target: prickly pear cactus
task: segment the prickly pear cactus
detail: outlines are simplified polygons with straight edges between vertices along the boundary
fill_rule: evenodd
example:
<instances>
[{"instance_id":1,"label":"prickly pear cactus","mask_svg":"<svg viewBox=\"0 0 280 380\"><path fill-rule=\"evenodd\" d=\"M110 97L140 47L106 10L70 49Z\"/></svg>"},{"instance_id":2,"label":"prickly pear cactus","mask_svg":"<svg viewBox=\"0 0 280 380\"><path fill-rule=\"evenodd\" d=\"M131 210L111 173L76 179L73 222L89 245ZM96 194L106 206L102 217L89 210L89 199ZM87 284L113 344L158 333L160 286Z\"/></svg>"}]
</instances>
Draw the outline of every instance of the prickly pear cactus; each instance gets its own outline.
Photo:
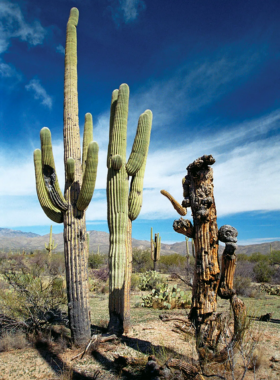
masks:
<instances>
[{"instance_id":1,"label":"prickly pear cactus","mask_svg":"<svg viewBox=\"0 0 280 380\"><path fill-rule=\"evenodd\" d=\"M137 130L131 153L127 162L126 157L127 126L129 95L129 88L126 84L122 84L118 90L114 90L112 95L110 121L110 127L107 162L108 171L107 180L107 201L108 223L110 235L109 264L110 273L109 280L109 309L110 315L109 330L116 333L128 332L130 325L130 286L132 266L132 248L131 241L132 221L136 219L140 212L142 204L143 186L143 181L149 145L152 120L152 112L149 110L145 111L139 118ZM129 178L131 175L130 190L129 192Z\"/></svg>"},{"instance_id":2,"label":"prickly pear cactus","mask_svg":"<svg viewBox=\"0 0 280 380\"><path fill-rule=\"evenodd\" d=\"M64 223L64 249L66 268L68 307L71 333L75 344L79 345L87 343L91 335L90 330L90 313L88 295L88 274L87 270L88 256L88 249L85 220L85 211L91 200L95 186L98 157L98 145L93 140L92 114L86 114L85 119L83 146L83 156L81 161L80 135L78 115L77 72L77 38L76 31L79 15L77 8L72 8L67 25L65 56L64 99L64 144L65 186L64 197L59 186L52 150L51 133L48 128L43 128L40 133L41 139L41 150L35 150L34 157L37 195L40 203L47 216L53 221L59 223Z\"/></svg>"}]
</instances>

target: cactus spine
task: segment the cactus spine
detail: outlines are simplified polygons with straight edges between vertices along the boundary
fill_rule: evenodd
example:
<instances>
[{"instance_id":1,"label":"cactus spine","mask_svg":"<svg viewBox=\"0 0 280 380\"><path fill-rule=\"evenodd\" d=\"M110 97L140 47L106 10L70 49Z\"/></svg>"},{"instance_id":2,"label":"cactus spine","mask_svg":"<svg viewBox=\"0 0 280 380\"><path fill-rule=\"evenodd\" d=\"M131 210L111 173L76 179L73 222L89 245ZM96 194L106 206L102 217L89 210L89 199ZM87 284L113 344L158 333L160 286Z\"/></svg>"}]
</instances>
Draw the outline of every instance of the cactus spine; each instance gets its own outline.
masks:
<instances>
[{"instance_id":1,"label":"cactus spine","mask_svg":"<svg viewBox=\"0 0 280 380\"><path fill-rule=\"evenodd\" d=\"M158 269L158 262L160 259L161 242L161 238L159 235L159 233L155 233L155 236L153 240L153 230L151 227L151 257L154 263L154 271L157 271Z\"/></svg>"},{"instance_id":2,"label":"cactus spine","mask_svg":"<svg viewBox=\"0 0 280 380\"><path fill-rule=\"evenodd\" d=\"M107 179L107 201L108 223L110 235L109 262L109 311L110 315L109 330L117 333L128 332L130 323L130 307L129 303L130 293L130 284L132 265L132 250L131 239L132 221L136 219L140 212L142 204L143 185L143 181L150 138L152 119L152 112L149 110L145 111L139 118L137 130L130 156L126 163L127 122L128 114L129 92L129 88L127 84L122 84L118 90L114 90L112 95L110 119L110 126L107 163L108 170ZM130 191L129 190L129 176L131 176Z\"/></svg>"},{"instance_id":3,"label":"cactus spine","mask_svg":"<svg viewBox=\"0 0 280 380\"><path fill-rule=\"evenodd\" d=\"M52 151L51 134L49 128L43 128L40 133L41 139L41 150L37 149L34 153L34 158L36 181L36 187L39 201L46 215L53 221L59 223L64 222L64 252L65 256L69 320L72 337L75 344L79 345L87 343L90 336L90 313L88 295L88 276L87 272L88 254L85 219L85 211L90 202L94 191L98 158L98 145L93 140L92 116L86 113L85 120L83 147L83 155L81 161L80 136L78 114L77 73L77 36L76 31L79 15L77 8L72 8L67 25L65 56L64 99L64 153L65 175L65 189L63 197L58 183Z\"/></svg>"},{"instance_id":4,"label":"cactus spine","mask_svg":"<svg viewBox=\"0 0 280 380\"><path fill-rule=\"evenodd\" d=\"M57 247L57 243L55 246L54 241L52 238L52 225L50 228L49 243L45 243L45 247L48 252L49 256L53 255L52 254L52 251Z\"/></svg>"}]
</instances>

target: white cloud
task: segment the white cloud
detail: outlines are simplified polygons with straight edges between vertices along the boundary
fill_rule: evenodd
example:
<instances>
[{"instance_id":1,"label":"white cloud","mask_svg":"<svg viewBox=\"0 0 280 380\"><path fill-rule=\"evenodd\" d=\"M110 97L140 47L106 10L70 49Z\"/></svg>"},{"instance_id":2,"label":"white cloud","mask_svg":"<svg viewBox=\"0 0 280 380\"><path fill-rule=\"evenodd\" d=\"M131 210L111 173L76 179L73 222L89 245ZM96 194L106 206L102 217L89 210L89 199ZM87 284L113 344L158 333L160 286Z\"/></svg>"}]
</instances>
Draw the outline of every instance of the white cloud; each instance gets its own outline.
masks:
<instances>
[{"instance_id":1,"label":"white cloud","mask_svg":"<svg viewBox=\"0 0 280 380\"><path fill-rule=\"evenodd\" d=\"M7 79L11 79L16 82L20 81L22 77L20 73L11 65L1 61L1 58L0 60L0 76L3 78Z\"/></svg>"},{"instance_id":2,"label":"white cloud","mask_svg":"<svg viewBox=\"0 0 280 380\"><path fill-rule=\"evenodd\" d=\"M123 12L123 17L125 22L127 23L132 21L136 19L138 16L140 10L144 10L142 9L145 8L145 5L143 1L139 0L119 0L120 4L120 7Z\"/></svg>"},{"instance_id":3,"label":"white cloud","mask_svg":"<svg viewBox=\"0 0 280 380\"><path fill-rule=\"evenodd\" d=\"M121 26L119 25L123 22L127 24L130 23L134 21L138 18L140 12L144 10L146 6L143 0L109 0L109 1L112 5L108 7L108 8L111 13L113 19L117 26Z\"/></svg>"},{"instance_id":4,"label":"white cloud","mask_svg":"<svg viewBox=\"0 0 280 380\"><path fill-rule=\"evenodd\" d=\"M259 238L247 239L238 241L238 244L239 246L244 245L248 245L259 244L271 242L278 241L280 240L280 235L279 237L263 238Z\"/></svg>"},{"instance_id":5,"label":"white cloud","mask_svg":"<svg viewBox=\"0 0 280 380\"><path fill-rule=\"evenodd\" d=\"M65 55L65 49L61 44L57 46L56 49L57 52L62 54Z\"/></svg>"},{"instance_id":6,"label":"white cloud","mask_svg":"<svg viewBox=\"0 0 280 380\"><path fill-rule=\"evenodd\" d=\"M8 49L12 38L17 38L23 41L25 41L30 45L34 46L40 44L42 44L46 34L46 30L42 26L39 21L35 21L32 23L27 23L18 5L5 0L0 0L0 54L4 52Z\"/></svg>"},{"instance_id":7,"label":"white cloud","mask_svg":"<svg viewBox=\"0 0 280 380\"><path fill-rule=\"evenodd\" d=\"M271 137L264 140L259 139L243 145L239 139L226 151L223 146L227 146L230 139L226 130L222 132L214 132L210 136L203 136L186 144L185 141L173 148L169 148L164 145L155 151L149 152L144 182L144 195L142 211L139 217L144 219L171 218L179 217L168 200L160 194L160 189L167 189L180 203L183 198L181 180L187 173L185 169L193 160L204 154L212 154L217 161L213 166L215 187L214 192L218 215L223 216L242 212L259 210L268 211L280 209L279 195L280 191L280 161L278 157L280 137ZM21 197L36 197L34 170L31 151L11 153L2 149L0 174L1 180L6 185L0 188L0 196L13 196L15 200ZM107 171L106 164L108 137L108 119L107 114L100 117L96 127L94 125L94 139L100 144L99 159L96 189L91 203L87 211L87 221L106 220L107 216L106 193L106 183ZM0 219L0 225L7 226L43 224L44 215L38 202L22 202L20 211L16 206L16 202L9 201L9 216L1 210ZM235 130L242 140L247 141L252 134L258 137L262 137L263 131L273 130L280 110L260 118L243 123L231 127L234 135ZM63 192L64 178L63 147L62 141L53 141L53 148L57 172L61 187ZM186 218L192 218L189 210Z\"/></svg>"},{"instance_id":8,"label":"white cloud","mask_svg":"<svg viewBox=\"0 0 280 380\"><path fill-rule=\"evenodd\" d=\"M33 92L34 98L40 100L42 104L50 109L52 108L52 98L48 95L46 91L42 86L39 80L35 79L32 79L29 83L29 84L25 86L26 90L29 91Z\"/></svg>"}]
</instances>

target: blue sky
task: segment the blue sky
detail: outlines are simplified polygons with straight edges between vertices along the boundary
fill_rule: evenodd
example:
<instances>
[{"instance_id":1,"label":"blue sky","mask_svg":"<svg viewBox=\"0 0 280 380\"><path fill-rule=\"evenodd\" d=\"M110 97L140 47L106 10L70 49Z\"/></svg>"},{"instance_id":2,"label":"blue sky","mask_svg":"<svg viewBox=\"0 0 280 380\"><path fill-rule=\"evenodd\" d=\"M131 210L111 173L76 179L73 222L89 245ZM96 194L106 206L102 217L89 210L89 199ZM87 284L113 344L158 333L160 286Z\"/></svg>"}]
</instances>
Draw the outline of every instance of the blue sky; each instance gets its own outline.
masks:
<instances>
[{"instance_id":1,"label":"blue sky","mask_svg":"<svg viewBox=\"0 0 280 380\"><path fill-rule=\"evenodd\" d=\"M173 220L179 217L167 200L160 193L161 188L169 191L178 201L182 200L181 180L186 174L187 165L203 154L211 154L215 157L214 172L215 195L219 226L230 223L239 230L239 244L259 243L280 240L280 174L279 146L280 138L280 44L279 1L243 0L201 0L197 1L169 0L51 0L47 2L31 0L14 1L0 0L0 89L1 93L0 112L0 176L2 184L0 188L0 226L43 234L48 233L51 222L42 211L36 196L33 162L33 150L40 147L39 131L44 126L51 128L55 159L61 186L64 178L63 159L63 93L65 29L71 7L76 6L80 12L78 28L78 80L80 128L83 129L85 112L91 112L94 120L94 137L100 148L98 175L95 193L87 213L87 229L108 231L106 219L106 158L108 139L109 110L112 91L122 83L127 83L131 90L128 129L128 155L132 145L139 115L148 108L152 110L154 117L144 185L144 198L141 214L133 224L133 237L148 240L151 226L167 242L181 241L185 238L172 230ZM62 232L62 225L56 225L53 232Z\"/></svg>"}]
</instances>

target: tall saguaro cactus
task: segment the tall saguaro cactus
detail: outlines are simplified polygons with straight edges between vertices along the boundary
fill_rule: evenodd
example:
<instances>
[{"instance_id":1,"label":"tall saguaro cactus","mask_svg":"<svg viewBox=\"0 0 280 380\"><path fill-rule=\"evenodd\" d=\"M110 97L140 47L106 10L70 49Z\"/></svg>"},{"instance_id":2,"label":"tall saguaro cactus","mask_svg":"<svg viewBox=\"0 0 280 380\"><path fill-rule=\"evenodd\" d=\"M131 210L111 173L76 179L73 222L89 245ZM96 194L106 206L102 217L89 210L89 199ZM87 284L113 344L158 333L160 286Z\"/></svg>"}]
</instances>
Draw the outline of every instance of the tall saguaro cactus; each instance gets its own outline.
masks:
<instances>
[{"instance_id":1,"label":"tall saguaro cactus","mask_svg":"<svg viewBox=\"0 0 280 380\"><path fill-rule=\"evenodd\" d=\"M88 275L87 271L88 255L88 249L85 220L85 211L91 200L94 191L98 159L98 145L93 140L92 114L86 114L85 121L83 144L83 155L81 160L80 136L78 114L77 73L77 36L76 31L79 15L77 8L72 8L67 25L65 56L64 101L64 153L65 175L65 188L63 196L59 186L52 150L51 135L49 128L43 128L40 133L41 141L41 150L35 150L34 155L37 194L41 205L47 216L55 222L60 223L64 222L64 248L66 271L68 306L71 333L75 344L80 345L86 343L90 337L90 313L88 295Z\"/></svg>"},{"instance_id":2,"label":"tall saguaro cactus","mask_svg":"<svg viewBox=\"0 0 280 380\"><path fill-rule=\"evenodd\" d=\"M132 265L132 247L131 243L132 221L136 219L140 212L142 204L143 186L143 181L149 145L152 120L152 112L148 109L140 116L132 150L128 160L126 163L127 126L129 95L129 88L127 84L122 84L119 89L113 91L111 104L110 125L107 164L108 169L107 180L107 201L108 223L110 235L109 264L110 273L109 278L109 311L110 315L109 330L119 334L124 332L128 332L130 324L130 284ZM131 176L130 191L129 190L129 176Z\"/></svg>"},{"instance_id":3,"label":"tall saguaro cactus","mask_svg":"<svg viewBox=\"0 0 280 380\"><path fill-rule=\"evenodd\" d=\"M153 230L151 227L151 257L154 263L154 271L157 271L157 264L160 259L161 242L161 238L159 235L159 233L156 233L154 239L153 236Z\"/></svg>"},{"instance_id":4,"label":"tall saguaro cactus","mask_svg":"<svg viewBox=\"0 0 280 380\"><path fill-rule=\"evenodd\" d=\"M53 255L52 254L52 251L57 247L57 243L55 246L54 241L52 238L52 225L50 228L49 243L45 243L45 247L48 252L49 256Z\"/></svg>"}]
</instances>

